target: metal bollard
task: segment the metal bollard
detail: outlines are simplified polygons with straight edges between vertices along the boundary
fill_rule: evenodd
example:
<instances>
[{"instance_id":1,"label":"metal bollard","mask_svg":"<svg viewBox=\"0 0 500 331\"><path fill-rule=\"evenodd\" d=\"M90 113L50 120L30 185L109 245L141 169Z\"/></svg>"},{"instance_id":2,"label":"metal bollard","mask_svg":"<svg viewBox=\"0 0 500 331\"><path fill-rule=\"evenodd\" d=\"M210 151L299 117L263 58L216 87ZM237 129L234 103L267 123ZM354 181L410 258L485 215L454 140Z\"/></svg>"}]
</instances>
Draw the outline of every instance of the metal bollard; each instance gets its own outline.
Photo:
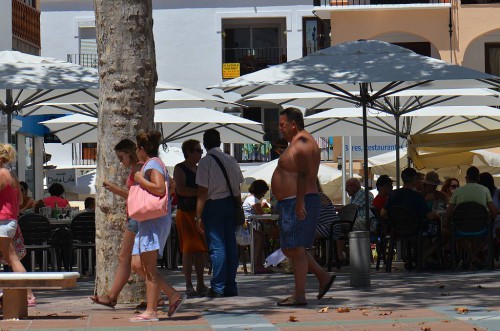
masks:
<instances>
[{"instance_id":1,"label":"metal bollard","mask_svg":"<svg viewBox=\"0 0 500 331\"><path fill-rule=\"evenodd\" d=\"M351 270L350 275L350 285L353 287L357 287L370 286L370 268L371 264L370 233L369 231L353 231L349 233L350 261L350 266Z\"/></svg>"}]
</instances>

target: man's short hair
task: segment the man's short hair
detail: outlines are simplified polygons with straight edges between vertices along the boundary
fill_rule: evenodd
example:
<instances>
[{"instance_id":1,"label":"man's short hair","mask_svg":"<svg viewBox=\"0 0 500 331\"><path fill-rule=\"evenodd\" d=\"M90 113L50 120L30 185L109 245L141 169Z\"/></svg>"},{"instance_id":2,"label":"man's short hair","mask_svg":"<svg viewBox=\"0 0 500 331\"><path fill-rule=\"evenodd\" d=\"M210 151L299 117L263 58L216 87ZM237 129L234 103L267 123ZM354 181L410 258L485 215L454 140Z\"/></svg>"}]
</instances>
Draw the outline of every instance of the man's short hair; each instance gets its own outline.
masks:
<instances>
[{"instance_id":1,"label":"man's short hair","mask_svg":"<svg viewBox=\"0 0 500 331\"><path fill-rule=\"evenodd\" d=\"M219 147L221 143L219 130L214 129L209 129L204 132L203 137L203 141L204 147L208 150L215 147Z\"/></svg>"},{"instance_id":2,"label":"man's short hair","mask_svg":"<svg viewBox=\"0 0 500 331\"><path fill-rule=\"evenodd\" d=\"M95 198L91 197L87 197L84 201L84 205L85 209L95 208Z\"/></svg>"},{"instance_id":3,"label":"man's short hair","mask_svg":"<svg viewBox=\"0 0 500 331\"><path fill-rule=\"evenodd\" d=\"M382 175L377 179L376 184L377 189L386 186L391 186L392 188L392 183L393 183L392 179L387 175Z\"/></svg>"},{"instance_id":4,"label":"man's short hair","mask_svg":"<svg viewBox=\"0 0 500 331\"><path fill-rule=\"evenodd\" d=\"M468 168L466 172L466 176L469 182L478 182L480 177L480 172L478 168L474 166L472 166Z\"/></svg>"},{"instance_id":5,"label":"man's short hair","mask_svg":"<svg viewBox=\"0 0 500 331\"><path fill-rule=\"evenodd\" d=\"M417 176L417 171L413 168L405 168L401 173L401 178L404 183L408 183L416 180Z\"/></svg>"},{"instance_id":6,"label":"man's short hair","mask_svg":"<svg viewBox=\"0 0 500 331\"><path fill-rule=\"evenodd\" d=\"M302 111L297 108L291 107L286 108L280 111L280 115L284 115L287 117L288 121L293 121L296 123L297 127L300 131L304 129L304 123Z\"/></svg>"}]
</instances>

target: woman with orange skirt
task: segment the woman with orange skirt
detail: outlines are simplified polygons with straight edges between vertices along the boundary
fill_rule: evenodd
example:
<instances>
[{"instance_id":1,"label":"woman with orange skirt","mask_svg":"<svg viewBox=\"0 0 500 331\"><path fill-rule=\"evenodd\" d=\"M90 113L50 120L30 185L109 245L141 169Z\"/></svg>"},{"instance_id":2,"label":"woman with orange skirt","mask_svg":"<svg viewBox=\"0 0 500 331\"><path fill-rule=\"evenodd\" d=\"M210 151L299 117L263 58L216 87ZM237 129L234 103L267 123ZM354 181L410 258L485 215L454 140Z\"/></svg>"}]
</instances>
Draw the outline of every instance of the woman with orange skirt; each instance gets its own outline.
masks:
<instances>
[{"instance_id":1,"label":"woman with orange skirt","mask_svg":"<svg viewBox=\"0 0 500 331\"><path fill-rule=\"evenodd\" d=\"M197 195L196 174L197 164L201 157L203 152L199 141L191 139L186 141L182 144L182 151L186 160L176 165L174 169L174 177L176 184L177 206L176 225L179 236L180 249L183 255L182 262L186 285L186 293L188 297L203 296L207 293L208 289L205 285L203 276L206 257L208 251L204 234L197 229L195 219ZM194 289L191 278L193 263L195 268L197 283L196 290Z\"/></svg>"}]
</instances>

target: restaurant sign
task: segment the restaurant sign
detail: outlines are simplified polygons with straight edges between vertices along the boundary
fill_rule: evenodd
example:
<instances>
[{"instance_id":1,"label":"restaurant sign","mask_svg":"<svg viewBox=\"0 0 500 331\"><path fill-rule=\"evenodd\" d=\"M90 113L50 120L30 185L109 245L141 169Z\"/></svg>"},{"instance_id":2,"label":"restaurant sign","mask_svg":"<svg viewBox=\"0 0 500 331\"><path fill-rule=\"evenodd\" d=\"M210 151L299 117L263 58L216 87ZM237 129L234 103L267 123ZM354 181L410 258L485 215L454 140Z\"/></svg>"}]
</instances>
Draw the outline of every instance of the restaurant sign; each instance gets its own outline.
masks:
<instances>
[{"instance_id":1,"label":"restaurant sign","mask_svg":"<svg viewBox=\"0 0 500 331\"><path fill-rule=\"evenodd\" d=\"M49 187L54 183L58 183L62 185L67 189L68 187L75 186L76 184L76 169L55 169L47 171L47 176L46 183L47 187Z\"/></svg>"},{"instance_id":2,"label":"restaurant sign","mask_svg":"<svg viewBox=\"0 0 500 331\"><path fill-rule=\"evenodd\" d=\"M222 78L224 79L228 79L240 77L240 63L223 63L222 66Z\"/></svg>"}]
</instances>

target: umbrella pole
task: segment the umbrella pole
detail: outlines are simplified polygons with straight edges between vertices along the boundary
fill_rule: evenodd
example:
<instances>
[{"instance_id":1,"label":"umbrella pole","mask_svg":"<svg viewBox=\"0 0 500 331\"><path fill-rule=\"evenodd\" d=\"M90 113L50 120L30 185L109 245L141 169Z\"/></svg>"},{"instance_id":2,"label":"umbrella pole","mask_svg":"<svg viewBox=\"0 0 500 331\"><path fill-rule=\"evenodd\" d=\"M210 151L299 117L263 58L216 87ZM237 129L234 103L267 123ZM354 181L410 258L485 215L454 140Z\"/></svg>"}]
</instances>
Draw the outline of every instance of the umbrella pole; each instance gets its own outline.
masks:
<instances>
[{"instance_id":1,"label":"umbrella pole","mask_svg":"<svg viewBox=\"0 0 500 331\"><path fill-rule=\"evenodd\" d=\"M365 194L365 217L366 231L370 231L370 221L369 217L370 213L369 194L368 183L368 148L367 125L367 104L369 100L368 87L368 83L361 83L360 88L360 97L363 109L363 167Z\"/></svg>"},{"instance_id":2,"label":"umbrella pole","mask_svg":"<svg viewBox=\"0 0 500 331\"><path fill-rule=\"evenodd\" d=\"M8 134L7 140L10 145L12 142L12 114L14 106L13 101L12 94L12 90L7 88L6 93L6 107L5 111L7 118L7 136Z\"/></svg>"}]
</instances>

